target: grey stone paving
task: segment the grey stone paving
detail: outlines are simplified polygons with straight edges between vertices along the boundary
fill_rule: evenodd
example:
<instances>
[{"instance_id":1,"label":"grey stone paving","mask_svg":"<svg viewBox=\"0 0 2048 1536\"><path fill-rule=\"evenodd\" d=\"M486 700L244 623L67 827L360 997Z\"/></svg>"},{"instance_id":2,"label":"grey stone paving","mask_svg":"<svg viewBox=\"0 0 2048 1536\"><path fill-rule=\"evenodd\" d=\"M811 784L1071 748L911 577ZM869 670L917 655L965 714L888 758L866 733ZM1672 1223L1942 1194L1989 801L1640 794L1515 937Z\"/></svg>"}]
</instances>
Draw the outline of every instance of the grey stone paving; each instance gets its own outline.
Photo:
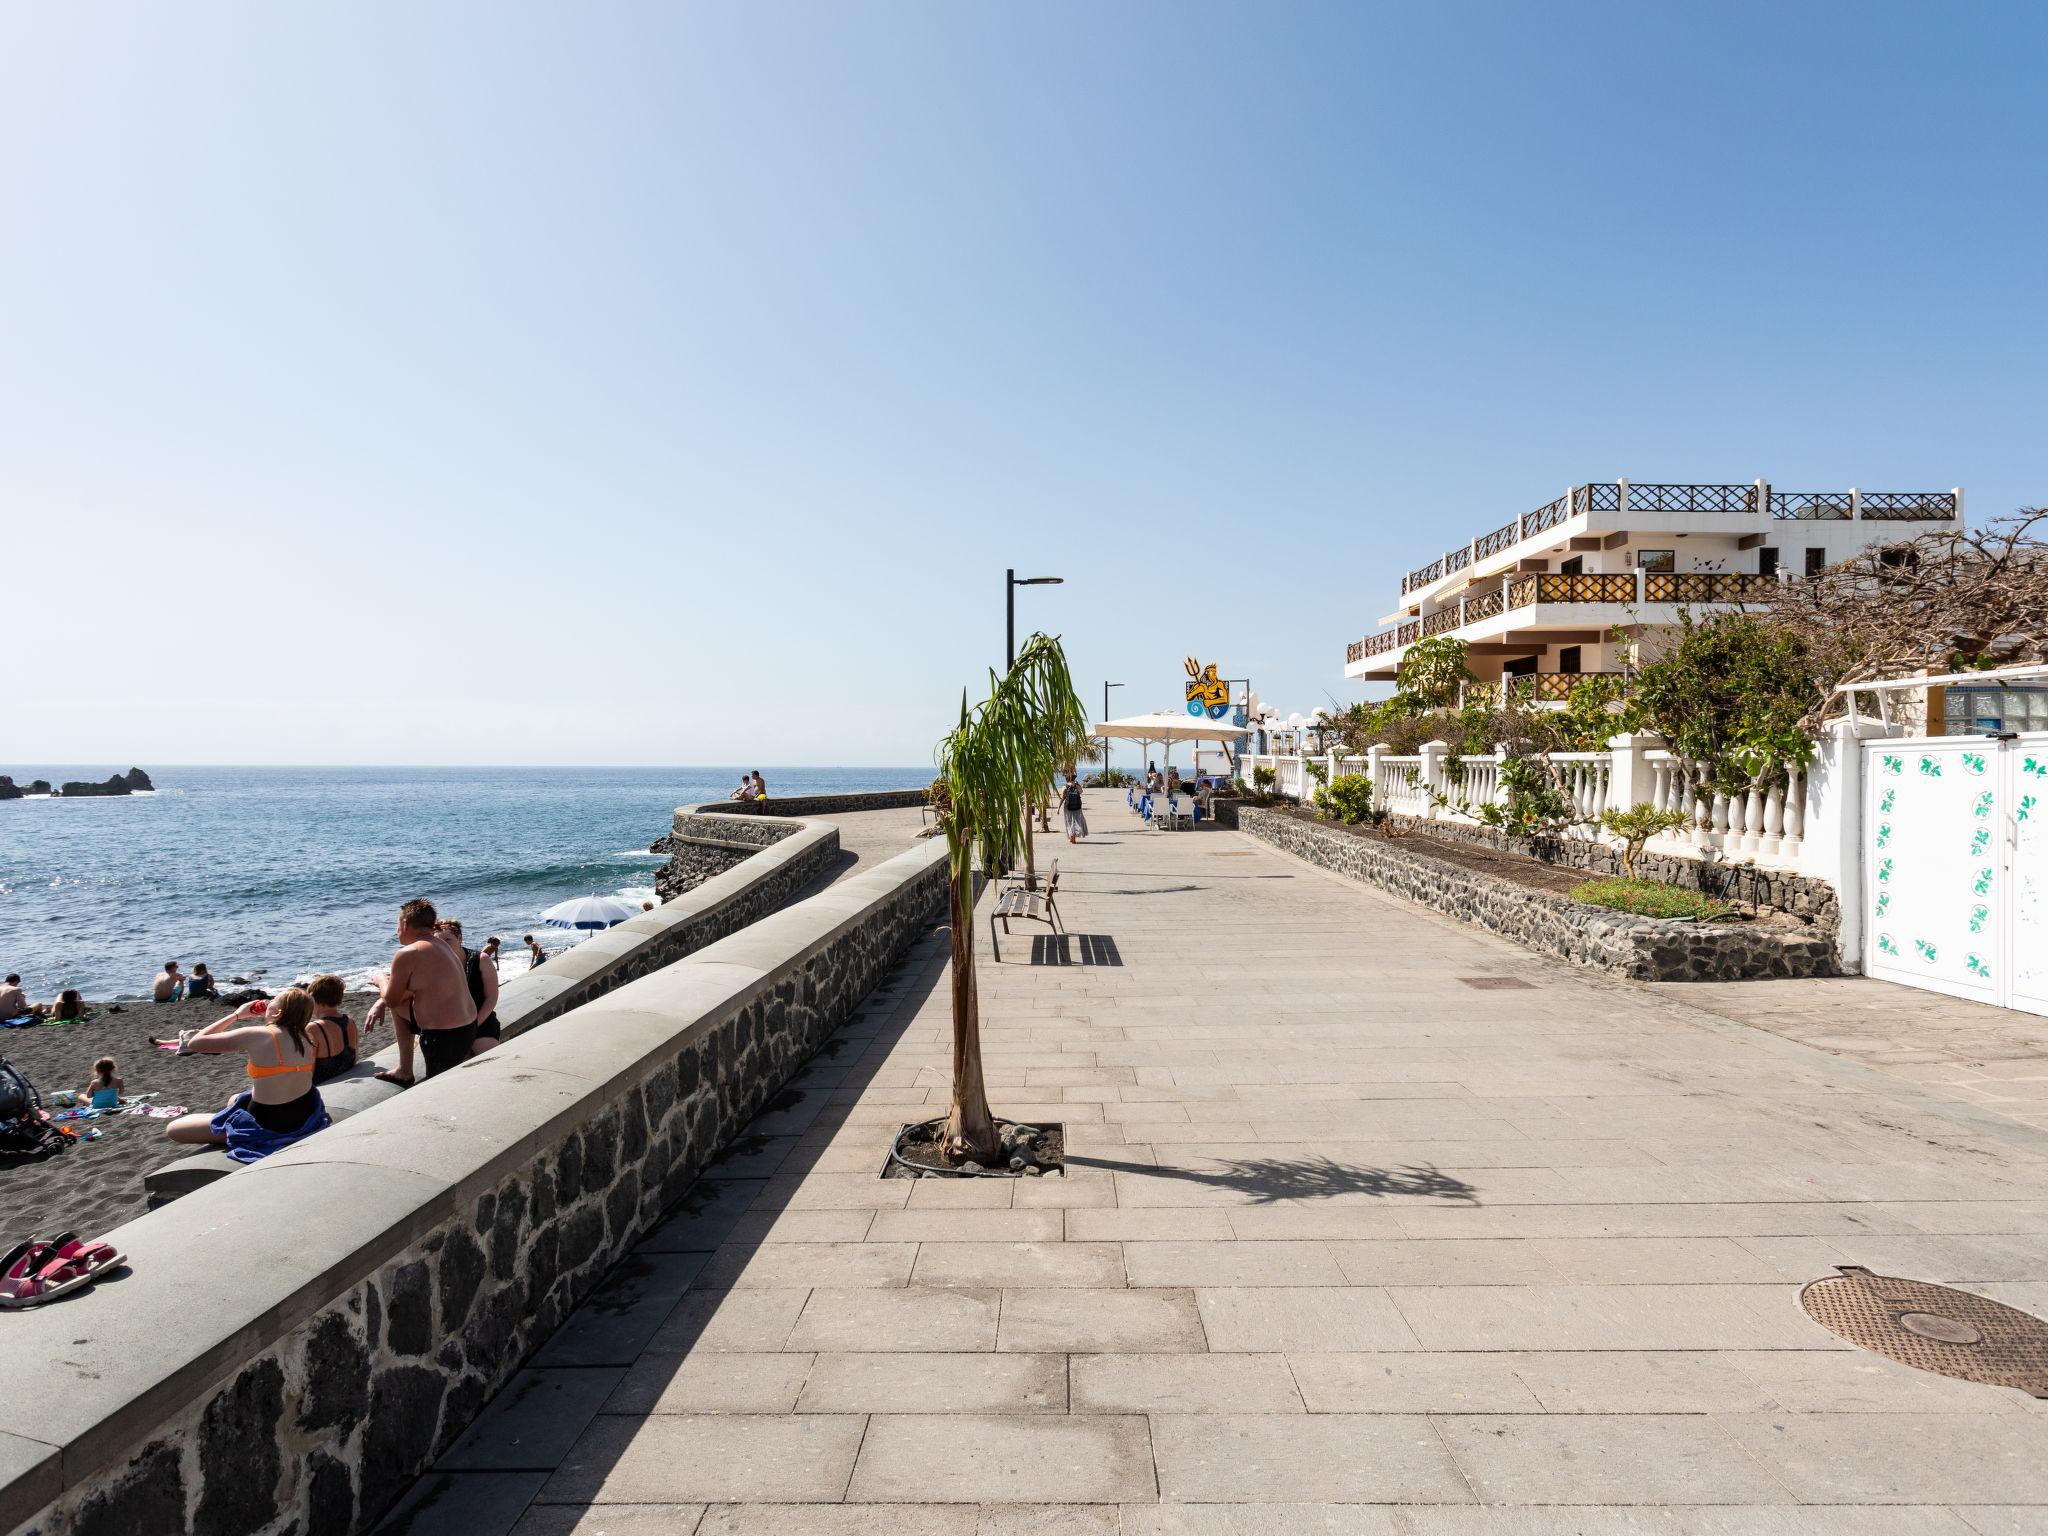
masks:
<instances>
[{"instance_id":1,"label":"grey stone paving","mask_svg":"<svg viewBox=\"0 0 2048 1536\"><path fill-rule=\"evenodd\" d=\"M942 934L922 944L773 1123L704 1181L590 1318L575 1318L421 1489L407 1529L544 1536L895 1534L899 1536L1643 1536L2018 1536L2048 1532L2048 1403L1909 1370L1840 1343L1797 1308L1798 1285L1847 1262L1963 1287L2048 1311L2048 1135L1783 1027L1830 993L1766 1002L1779 1030L1738 1024L1740 997L1635 986L1549 962L1221 832L1150 834L1097 794L1089 845L1052 840L1069 928L1112 937L1120 965L1059 964L1020 929L996 966L978 933L989 1091L1001 1114L1066 1121L1072 1172L1065 1180L908 1182L876 1177L896 1125L944 1107L949 1034ZM1971 1060L2011 1016L1974 1021L1935 998L1856 983L1856 1028ZM1533 990L1477 991L1459 977L1522 975Z\"/></svg>"}]
</instances>

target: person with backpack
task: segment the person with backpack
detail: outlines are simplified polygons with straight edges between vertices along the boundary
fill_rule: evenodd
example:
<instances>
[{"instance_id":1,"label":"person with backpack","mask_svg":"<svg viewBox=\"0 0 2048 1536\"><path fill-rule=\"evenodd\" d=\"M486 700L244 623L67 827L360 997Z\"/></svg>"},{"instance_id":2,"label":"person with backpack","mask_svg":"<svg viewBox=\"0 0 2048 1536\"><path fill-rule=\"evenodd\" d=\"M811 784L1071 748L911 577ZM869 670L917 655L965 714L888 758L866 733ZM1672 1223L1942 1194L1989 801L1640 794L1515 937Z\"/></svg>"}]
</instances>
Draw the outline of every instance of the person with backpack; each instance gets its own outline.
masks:
<instances>
[{"instance_id":1,"label":"person with backpack","mask_svg":"<svg viewBox=\"0 0 2048 1536\"><path fill-rule=\"evenodd\" d=\"M1075 770L1068 769L1062 796L1062 808L1068 840L1071 845L1089 835L1083 805L1083 794Z\"/></svg>"}]
</instances>

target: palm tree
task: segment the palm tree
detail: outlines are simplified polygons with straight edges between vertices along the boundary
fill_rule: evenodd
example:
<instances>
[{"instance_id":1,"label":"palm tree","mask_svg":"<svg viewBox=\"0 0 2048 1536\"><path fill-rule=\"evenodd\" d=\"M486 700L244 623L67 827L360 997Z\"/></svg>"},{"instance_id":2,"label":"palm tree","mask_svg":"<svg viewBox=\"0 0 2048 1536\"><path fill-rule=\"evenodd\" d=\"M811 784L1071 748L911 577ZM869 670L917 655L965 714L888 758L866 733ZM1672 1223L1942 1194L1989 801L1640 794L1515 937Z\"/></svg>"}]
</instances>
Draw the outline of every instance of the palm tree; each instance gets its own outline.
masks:
<instances>
[{"instance_id":1,"label":"palm tree","mask_svg":"<svg viewBox=\"0 0 2048 1536\"><path fill-rule=\"evenodd\" d=\"M934 800L949 854L953 1025L952 1095L941 1144L949 1158L988 1161L997 1157L1001 1143L987 1103L982 1067L973 951L974 863L977 852L984 868L993 875L1030 842L1029 802L1059 768L1058 747L1086 729L1085 709L1074 690L1059 640L1034 633L1004 677L991 676L990 698L970 710L963 692L959 725L939 744Z\"/></svg>"}]
</instances>

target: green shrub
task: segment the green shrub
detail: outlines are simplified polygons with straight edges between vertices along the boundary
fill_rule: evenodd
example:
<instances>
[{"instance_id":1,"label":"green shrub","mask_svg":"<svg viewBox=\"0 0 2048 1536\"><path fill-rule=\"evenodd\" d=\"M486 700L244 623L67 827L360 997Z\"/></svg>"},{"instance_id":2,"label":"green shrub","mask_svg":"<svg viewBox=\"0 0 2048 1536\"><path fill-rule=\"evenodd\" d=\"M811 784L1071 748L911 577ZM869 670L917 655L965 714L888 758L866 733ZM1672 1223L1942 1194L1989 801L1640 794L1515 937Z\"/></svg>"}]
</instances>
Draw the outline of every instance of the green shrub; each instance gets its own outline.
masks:
<instances>
[{"instance_id":1,"label":"green shrub","mask_svg":"<svg viewBox=\"0 0 2048 1536\"><path fill-rule=\"evenodd\" d=\"M1372 812L1373 782L1367 775L1343 774L1336 777L1317 793L1318 803L1346 824L1357 824L1368 819Z\"/></svg>"},{"instance_id":2,"label":"green shrub","mask_svg":"<svg viewBox=\"0 0 2048 1536\"><path fill-rule=\"evenodd\" d=\"M1712 918L1728 911L1726 904L1696 891L1656 881L1632 878L1605 878L1582 883L1569 893L1574 900L1619 911L1659 918Z\"/></svg>"},{"instance_id":3,"label":"green shrub","mask_svg":"<svg viewBox=\"0 0 2048 1536\"><path fill-rule=\"evenodd\" d=\"M1660 810L1646 803L1625 810L1610 808L1600 817L1600 826L1623 842L1622 857L1626 876L1633 879L1637 872L1637 863L1648 840L1663 832L1672 831L1690 824L1690 815L1676 809Z\"/></svg>"},{"instance_id":4,"label":"green shrub","mask_svg":"<svg viewBox=\"0 0 2048 1536\"><path fill-rule=\"evenodd\" d=\"M1253 782L1256 789L1261 792L1270 791L1277 782L1277 772L1274 767L1265 765L1256 765L1253 774Z\"/></svg>"}]
</instances>

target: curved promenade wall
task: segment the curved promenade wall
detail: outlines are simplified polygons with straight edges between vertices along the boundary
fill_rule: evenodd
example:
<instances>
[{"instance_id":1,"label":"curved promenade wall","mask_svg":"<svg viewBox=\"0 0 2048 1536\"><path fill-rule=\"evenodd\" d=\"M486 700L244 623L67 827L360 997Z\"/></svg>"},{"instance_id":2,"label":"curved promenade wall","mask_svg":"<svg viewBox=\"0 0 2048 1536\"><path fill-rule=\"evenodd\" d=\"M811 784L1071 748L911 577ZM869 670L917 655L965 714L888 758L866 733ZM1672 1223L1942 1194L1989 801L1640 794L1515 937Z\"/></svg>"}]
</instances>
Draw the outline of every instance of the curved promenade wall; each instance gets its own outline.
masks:
<instances>
[{"instance_id":1,"label":"curved promenade wall","mask_svg":"<svg viewBox=\"0 0 2048 1536\"><path fill-rule=\"evenodd\" d=\"M367 1530L621 1256L683 1195L702 1168L822 1045L944 903L945 849L925 844L637 979L613 984L578 1009L576 1028L537 1030L111 1234L131 1268L75 1298L6 1320L6 1379L23 1389L0 1396L0 1527L57 1536L148 1536L175 1532L340 1535Z\"/></svg>"}]
</instances>

